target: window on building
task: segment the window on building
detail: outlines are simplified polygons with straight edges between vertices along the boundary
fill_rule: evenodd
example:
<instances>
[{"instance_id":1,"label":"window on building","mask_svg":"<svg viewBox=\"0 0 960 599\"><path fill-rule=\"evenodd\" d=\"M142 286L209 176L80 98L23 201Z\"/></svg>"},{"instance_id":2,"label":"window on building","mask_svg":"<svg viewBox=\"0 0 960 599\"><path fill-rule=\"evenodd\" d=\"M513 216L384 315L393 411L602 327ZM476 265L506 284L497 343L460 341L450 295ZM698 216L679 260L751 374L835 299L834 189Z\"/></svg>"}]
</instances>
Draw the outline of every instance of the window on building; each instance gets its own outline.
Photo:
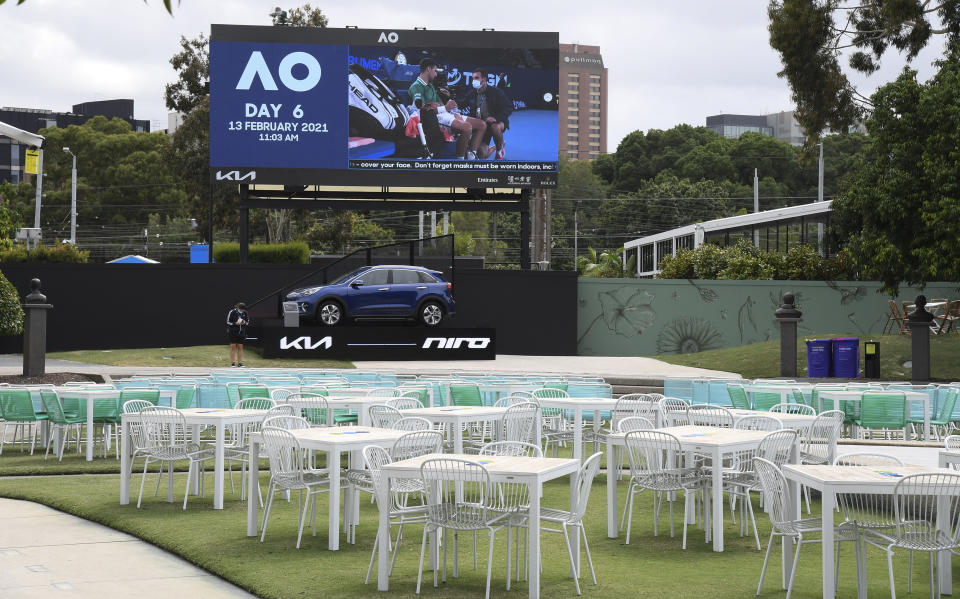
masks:
<instances>
[{"instance_id":1,"label":"window on building","mask_svg":"<svg viewBox=\"0 0 960 599\"><path fill-rule=\"evenodd\" d=\"M639 258L638 262L639 268L639 272L649 272L654 270L655 266L654 262L653 243L639 247Z\"/></svg>"},{"instance_id":2,"label":"window on building","mask_svg":"<svg viewBox=\"0 0 960 599\"><path fill-rule=\"evenodd\" d=\"M600 147L600 144L598 143L590 143L589 146L590 149L593 150L599 151Z\"/></svg>"},{"instance_id":3,"label":"window on building","mask_svg":"<svg viewBox=\"0 0 960 599\"><path fill-rule=\"evenodd\" d=\"M14 143L10 145L10 163L11 167L17 167L12 170L19 170L20 162L20 144Z\"/></svg>"},{"instance_id":4,"label":"window on building","mask_svg":"<svg viewBox=\"0 0 960 599\"><path fill-rule=\"evenodd\" d=\"M590 102L590 104L589 105L592 113L595 110L597 114L599 114L601 106L602 105L598 102Z\"/></svg>"},{"instance_id":5,"label":"window on building","mask_svg":"<svg viewBox=\"0 0 960 599\"><path fill-rule=\"evenodd\" d=\"M581 74L577 73L568 73L567 77L568 77L569 80L579 80Z\"/></svg>"},{"instance_id":6,"label":"window on building","mask_svg":"<svg viewBox=\"0 0 960 599\"><path fill-rule=\"evenodd\" d=\"M694 243L694 235L686 235L675 238L676 246L676 250L684 249L688 249L692 250Z\"/></svg>"},{"instance_id":7,"label":"window on building","mask_svg":"<svg viewBox=\"0 0 960 599\"><path fill-rule=\"evenodd\" d=\"M579 145L574 143L568 143L568 150L577 150L579 149Z\"/></svg>"},{"instance_id":8,"label":"window on building","mask_svg":"<svg viewBox=\"0 0 960 599\"><path fill-rule=\"evenodd\" d=\"M576 152L569 152L568 150L567 157L573 159L577 159L579 156L580 155Z\"/></svg>"},{"instance_id":9,"label":"window on building","mask_svg":"<svg viewBox=\"0 0 960 599\"><path fill-rule=\"evenodd\" d=\"M43 119L44 123L44 127L55 127L57 126L57 122L55 118L47 118Z\"/></svg>"}]
</instances>

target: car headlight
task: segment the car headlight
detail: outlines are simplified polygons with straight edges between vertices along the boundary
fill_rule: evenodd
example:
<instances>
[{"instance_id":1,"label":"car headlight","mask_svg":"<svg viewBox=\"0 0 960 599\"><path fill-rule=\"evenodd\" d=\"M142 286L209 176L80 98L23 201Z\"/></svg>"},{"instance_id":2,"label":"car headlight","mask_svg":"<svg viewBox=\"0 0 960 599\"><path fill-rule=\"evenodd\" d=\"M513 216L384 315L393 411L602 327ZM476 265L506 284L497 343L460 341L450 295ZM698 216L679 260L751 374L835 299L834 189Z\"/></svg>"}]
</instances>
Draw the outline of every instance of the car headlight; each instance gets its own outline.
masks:
<instances>
[{"instance_id":1,"label":"car headlight","mask_svg":"<svg viewBox=\"0 0 960 599\"><path fill-rule=\"evenodd\" d=\"M289 293L287 297L292 298L303 297L311 295L317 292L323 288L323 286L317 286L313 287L295 290Z\"/></svg>"}]
</instances>

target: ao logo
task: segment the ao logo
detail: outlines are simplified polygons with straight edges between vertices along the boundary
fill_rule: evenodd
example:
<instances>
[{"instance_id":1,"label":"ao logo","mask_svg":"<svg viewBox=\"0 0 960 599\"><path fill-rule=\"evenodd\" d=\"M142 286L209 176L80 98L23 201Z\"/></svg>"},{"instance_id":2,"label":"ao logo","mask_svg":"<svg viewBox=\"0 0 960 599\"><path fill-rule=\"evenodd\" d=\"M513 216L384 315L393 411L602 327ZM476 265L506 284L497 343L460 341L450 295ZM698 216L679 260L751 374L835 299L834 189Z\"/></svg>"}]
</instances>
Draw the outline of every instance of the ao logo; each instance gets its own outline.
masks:
<instances>
[{"instance_id":1,"label":"ao logo","mask_svg":"<svg viewBox=\"0 0 960 599\"><path fill-rule=\"evenodd\" d=\"M398 33L394 32L387 33L382 31L378 39L378 43L398 43Z\"/></svg>"},{"instance_id":2,"label":"ao logo","mask_svg":"<svg viewBox=\"0 0 960 599\"><path fill-rule=\"evenodd\" d=\"M319 82L321 78L321 66L315 57L305 52L292 52L282 59L277 70L280 81L287 88L296 92L304 92L313 89ZM278 86L261 52L253 50L236 86L236 90L249 90L255 78L259 78L261 84L264 90L271 91L278 91ZM294 77L292 70L295 65L303 65L308 69L305 77L301 79Z\"/></svg>"}]
</instances>

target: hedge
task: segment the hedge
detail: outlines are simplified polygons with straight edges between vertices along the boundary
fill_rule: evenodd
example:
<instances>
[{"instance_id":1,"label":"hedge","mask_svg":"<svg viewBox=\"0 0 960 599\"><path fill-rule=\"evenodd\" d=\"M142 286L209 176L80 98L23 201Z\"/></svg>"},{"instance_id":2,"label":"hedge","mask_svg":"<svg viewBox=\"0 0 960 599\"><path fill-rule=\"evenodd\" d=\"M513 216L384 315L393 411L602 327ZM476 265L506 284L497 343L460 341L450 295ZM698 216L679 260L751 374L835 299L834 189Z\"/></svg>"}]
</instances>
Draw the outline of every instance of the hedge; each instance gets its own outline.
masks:
<instances>
[{"instance_id":1,"label":"hedge","mask_svg":"<svg viewBox=\"0 0 960 599\"><path fill-rule=\"evenodd\" d=\"M305 242L291 242L280 244L258 244L249 246L248 261L254 263L308 264L310 260L310 248ZM239 243L220 243L214 245L214 263L239 263Z\"/></svg>"},{"instance_id":2,"label":"hedge","mask_svg":"<svg viewBox=\"0 0 960 599\"><path fill-rule=\"evenodd\" d=\"M90 251L78 249L74 244L63 243L52 246L39 246L29 251L21 244L8 249L0 251L0 263L88 263Z\"/></svg>"},{"instance_id":3,"label":"hedge","mask_svg":"<svg viewBox=\"0 0 960 599\"><path fill-rule=\"evenodd\" d=\"M23 332L24 315L17 290L4 275L0 272L0 335L16 335Z\"/></svg>"}]
</instances>

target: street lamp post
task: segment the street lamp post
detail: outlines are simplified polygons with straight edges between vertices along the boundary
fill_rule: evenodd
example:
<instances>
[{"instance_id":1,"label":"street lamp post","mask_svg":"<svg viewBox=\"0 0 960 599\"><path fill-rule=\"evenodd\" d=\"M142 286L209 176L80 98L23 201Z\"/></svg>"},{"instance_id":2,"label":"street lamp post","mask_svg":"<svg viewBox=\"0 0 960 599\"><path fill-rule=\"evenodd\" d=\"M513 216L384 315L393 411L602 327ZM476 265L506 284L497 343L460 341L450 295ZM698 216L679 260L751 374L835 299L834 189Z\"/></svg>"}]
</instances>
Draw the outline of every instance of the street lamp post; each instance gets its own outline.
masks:
<instances>
[{"instance_id":1,"label":"street lamp post","mask_svg":"<svg viewBox=\"0 0 960 599\"><path fill-rule=\"evenodd\" d=\"M77 212L76 208L77 196L77 156L71 152L69 147L62 147L63 151L71 155L72 159L72 174L71 197L71 224L70 243L76 246L76 220Z\"/></svg>"}]
</instances>

